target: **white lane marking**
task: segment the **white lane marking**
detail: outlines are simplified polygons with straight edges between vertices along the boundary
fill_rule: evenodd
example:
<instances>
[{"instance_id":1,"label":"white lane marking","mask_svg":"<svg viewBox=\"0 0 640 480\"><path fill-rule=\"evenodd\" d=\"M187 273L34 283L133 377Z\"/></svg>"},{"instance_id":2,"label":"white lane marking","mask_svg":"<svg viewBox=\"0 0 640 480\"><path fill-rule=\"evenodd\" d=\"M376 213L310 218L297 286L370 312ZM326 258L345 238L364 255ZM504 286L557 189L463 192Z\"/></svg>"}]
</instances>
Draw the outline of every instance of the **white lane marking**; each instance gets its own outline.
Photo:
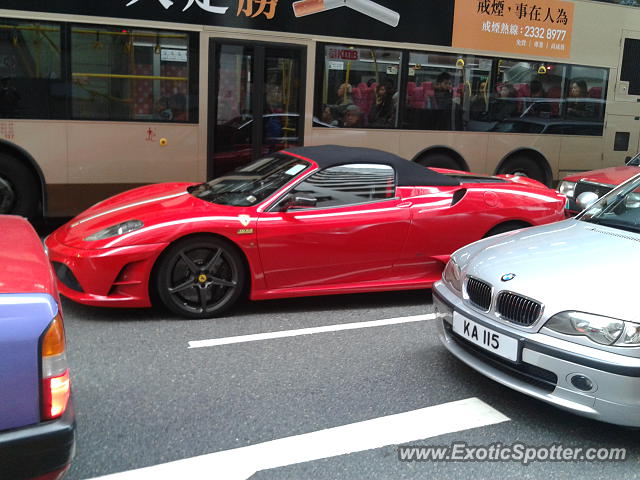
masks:
<instances>
[{"instance_id":1,"label":"white lane marking","mask_svg":"<svg viewBox=\"0 0 640 480\"><path fill-rule=\"evenodd\" d=\"M509 421L509 418L477 398L456 401L374 419L229 450L204 455L139 469L104 476L98 478L112 480L155 480L163 478L183 478L191 480L210 480L214 478L229 480L246 480L256 472L326 458L411 442L460 431Z\"/></svg>"},{"instance_id":2,"label":"white lane marking","mask_svg":"<svg viewBox=\"0 0 640 480\"><path fill-rule=\"evenodd\" d=\"M346 330L350 330L383 326L430 320L436 319L436 314L427 314L423 315L419 315L386 319L373 321L348 323L292 330L279 331L213 339L193 341L188 342L188 348L199 348L257 341L306 335Z\"/></svg>"}]
</instances>

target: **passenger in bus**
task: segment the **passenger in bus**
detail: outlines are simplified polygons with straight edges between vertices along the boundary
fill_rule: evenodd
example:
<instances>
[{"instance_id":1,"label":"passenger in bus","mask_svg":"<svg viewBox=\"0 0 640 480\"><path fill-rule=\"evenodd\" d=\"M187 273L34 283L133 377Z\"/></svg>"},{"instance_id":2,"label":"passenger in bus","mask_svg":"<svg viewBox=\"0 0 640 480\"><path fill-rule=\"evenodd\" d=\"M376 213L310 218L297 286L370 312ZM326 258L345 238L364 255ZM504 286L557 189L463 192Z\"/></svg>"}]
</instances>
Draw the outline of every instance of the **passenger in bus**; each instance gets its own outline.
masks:
<instances>
[{"instance_id":1,"label":"passenger in bus","mask_svg":"<svg viewBox=\"0 0 640 480\"><path fill-rule=\"evenodd\" d=\"M551 104L545 100L540 100L547 98L542 83L538 80L532 80L529 86L530 90L530 95L531 107L527 111L527 116L537 116L545 118L550 118L552 109Z\"/></svg>"},{"instance_id":2,"label":"passenger in bus","mask_svg":"<svg viewBox=\"0 0 640 480\"><path fill-rule=\"evenodd\" d=\"M587 86L585 80L578 80L571 83L569 93L567 100L567 108L566 110L567 116L578 118L591 118L595 117L595 105L587 100L588 95L587 94Z\"/></svg>"},{"instance_id":3,"label":"passenger in bus","mask_svg":"<svg viewBox=\"0 0 640 480\"><path fill-rule=\"evenodd\" d=\"M169 98L169 106L172 112L172 119L178 121L187 121L187 112L186 108L187 104L186 96L181 93L176 93Z\"/></svg>"},{"instance_id":4,"label":"passenger in bus","mask_svg":"<svg viewBox=\"0 0 640 480\"><path fill-rule=\"evenodd\" d=\"M373 127L378 127L382 128L387 127L393 127L394 121L395 111L394 113L393 88L390 82L385 82L377 85L375 93L375 102L368 116L368 126Z\"/></svg>"},{"instance_id":5,"label":"passenger in bus","mask_svg":"<svg viewBox=\"0 0 640 480\"><path fill-rule=\"evenodd\" d=\"M160 97L156 103L155 111L155 115L156 119L165 121L169 121L173 119L173 113L169 105L169 98L162 96L164 97Z\"/></svg>"},{"instance_id":6,"label":"passenger in bus","mask_svg":"<svg viewBox=\"0 0 640 480\"><path fill-rule=\"evenodd\" d=\"M539 80L532 80L530 84L530 97L533 98L545 98L546 96L542 84Z\"/></svg>"},{"instance_id":7,"label":"passenger in bus","mask_svg":"<svg viewBox=\"0 0 640 480\"><path fill-rule=\"evenodd\" d=\"M442 110L451 110L453 102L452 82L452 78L450 74L446 72L442 72L437 76L433 86L434 90L434 95L428 98L428 104L427 108Z\"/></svg>"},{"instance_id":8,"label":"passenger in bus","mask_svg":"<svg viewBox=\"0 0 640 480\"><path fill-rule=\"evenodd\" d=\"M518 105L516 99L517 93L513 85L509 83L503 83L498 89L499 95L497 99L495 97L490 108L491 116L494 121L501 121L517 115L518 111Z\"/></svg>"},{"instance_id":9,"label":"passenger in bus","mask_svg":"<svg viewBox=\"0 0 640 480\"><path fill-rule=\"evenodd\" d=\"M488 110L489 103L488 101L487 82L488 81L484 80L479 83L478 89L475 94L471 97L470 102L470 117L475 120L479 120L482 119Z\"/></svg>"},{"instance_id":10,"label":"passenger in bus","mask_svg":"<svg viewBox=\"0 0 640 480\"><path fill-rule=\"evenodd\" d=\"M355 103L352 96L352 92L353 88L349 83L343 83L338 87L337 94L337 100L335 104L337 106L345 106L350 105Z\"/></svg>"},{"instance_id":11,"label":"passenger in bus","mask_svg":"<svg viewBox=\"0 0 640 480\"><path fill-rule=\"evenodd\" d=\"M353 104L347 106L344 111L343 119L342 123L342 127L349 128L358 128L363 127L363 112L357 105Z\"/></svg>"},{"instance_id":12,"label":"passenger in bus","mask_svg":"<svg viewBox=\"0 0 640 480\"><path fill-rule=\"evenodd\" d=\"M452 85L453 83L451 75L447 72L442 72L437 76L433 85L434 91L433 96L428 97L426 108L432 110L433 114L430 119L430 125L426 125L426 128L430 128L436 130L457 130L461 129L462 123L462 114L459 104L454 102ZM455 99L459 101L462 99Z\"/></svg>"},{"instance_id":13,"label":"passenger in bus","mask_svg":"<svg viewBox=\"0 0 640 480\"><path fill-rule=\"evenodd\" d=\"M329 126L334 126L334 127L339 125L339 121L337 120L338 114L335 110L335 107L330 105L324 104L322 110L321 121L325 124Z\"/></svg>"},{"instance_id":14,"label":"passenger in bus","mask_svg":"<svg viewBox=\"0 0 640 480\"><path fill-rule=\"evenodd\" d=\"M21 97L16 88L12 86L10 77L6 76L0 79L0 116L5 117L14 116L17 112Z\"/></svg>"}]
</instances>

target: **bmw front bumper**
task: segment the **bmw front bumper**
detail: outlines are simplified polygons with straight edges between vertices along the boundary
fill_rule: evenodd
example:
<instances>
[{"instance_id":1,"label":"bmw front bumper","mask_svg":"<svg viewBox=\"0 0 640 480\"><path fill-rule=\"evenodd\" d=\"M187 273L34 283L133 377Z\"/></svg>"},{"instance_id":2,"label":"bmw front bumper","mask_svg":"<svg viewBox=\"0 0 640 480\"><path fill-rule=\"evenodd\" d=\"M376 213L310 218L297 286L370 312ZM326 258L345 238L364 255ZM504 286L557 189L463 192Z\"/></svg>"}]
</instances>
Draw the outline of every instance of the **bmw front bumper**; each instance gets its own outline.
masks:
<instances>
[{"instance_id":1,"label":"bmw front bumper","mask_svg":"<svg viewBox=\"0 0 640 480\"><path fill-rule=\"evenodd\" d=\"M640 427L640 359L603 352L597 349L582 346L540 333L524 332L508 325L491 321L471 308L439 280L433 287L433 303L437 318L439 336L444 345L452 354L472 368L486 376L508 387L577 414L610 423L636 427ZM518 361L508 360L472 343L452 330L454 312L462 317L501 334L518 340L520 351ZM587 392L578 388L570 381L577 376L587 377L594 384Z\"/></svg>"}]
</instances>

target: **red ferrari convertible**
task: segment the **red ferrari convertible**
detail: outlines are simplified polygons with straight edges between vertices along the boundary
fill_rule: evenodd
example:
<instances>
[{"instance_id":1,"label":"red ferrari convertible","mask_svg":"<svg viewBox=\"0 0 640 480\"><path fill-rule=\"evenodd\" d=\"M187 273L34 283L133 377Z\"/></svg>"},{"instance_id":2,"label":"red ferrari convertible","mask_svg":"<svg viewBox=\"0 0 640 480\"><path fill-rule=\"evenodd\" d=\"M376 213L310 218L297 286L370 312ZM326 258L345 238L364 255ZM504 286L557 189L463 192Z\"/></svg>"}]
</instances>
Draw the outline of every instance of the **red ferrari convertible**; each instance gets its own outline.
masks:
<instances>
[{"instance_id":1,"label":"red ferrari convertible","mask_svg":"<svg viewBox=\"0 0 640 480\"><path fill-rule=\"evenodd\" d=\"M61 293L75 301L90 305L125 307L147 307L157 300L182 317L205 318L219 315L234 304L246 290L252 300L300 296L427 288L439 278L450 254L460 247L488 235L564 219L565 197L531 179L519 177L489 177L448 170L432 170L389 153L370 149L333 146L314 146L281 151L203 184L177 183L158 184L131 190L96 204L51 234L45 241L57 277Z\"/></svg>"}]
</instances>

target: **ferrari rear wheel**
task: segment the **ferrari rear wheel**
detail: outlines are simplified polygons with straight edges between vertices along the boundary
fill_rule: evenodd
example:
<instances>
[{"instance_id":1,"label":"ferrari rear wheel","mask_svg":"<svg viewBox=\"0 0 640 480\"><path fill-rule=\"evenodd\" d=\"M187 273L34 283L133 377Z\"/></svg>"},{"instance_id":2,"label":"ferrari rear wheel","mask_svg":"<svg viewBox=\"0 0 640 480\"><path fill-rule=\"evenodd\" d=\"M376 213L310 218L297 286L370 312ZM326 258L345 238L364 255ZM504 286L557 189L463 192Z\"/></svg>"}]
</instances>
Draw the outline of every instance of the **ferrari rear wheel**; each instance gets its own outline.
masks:
<instances>
[{"instance_id":1,"label":"ferrari rear wheel","mask_svg":"<svg viewBox=\"0 0 640 480\"><path fill-rule=\"evenodd\" d=\"M515 230L528 227L532 225L523 222L517 221L509 221L511 222L506 222L498 225L494 227L485 234L483 238L485 238Z\"/></svg>"},{"instance_id":2,"label":"ferrari rear wheel","mask_svg":"<svg viewBox=\"0 0 640 480\"><path fill-rule=\"evenodd\" d=\"M246 268L240 254L227 242L221 239L210 237L195 237L181 240L168 249L161 259L158 266L156 283L158 296L164 305L173 312L187 318L209 318L218 316L236 303L243 291L246 278Z\"/></svg>"}]
</instances>

